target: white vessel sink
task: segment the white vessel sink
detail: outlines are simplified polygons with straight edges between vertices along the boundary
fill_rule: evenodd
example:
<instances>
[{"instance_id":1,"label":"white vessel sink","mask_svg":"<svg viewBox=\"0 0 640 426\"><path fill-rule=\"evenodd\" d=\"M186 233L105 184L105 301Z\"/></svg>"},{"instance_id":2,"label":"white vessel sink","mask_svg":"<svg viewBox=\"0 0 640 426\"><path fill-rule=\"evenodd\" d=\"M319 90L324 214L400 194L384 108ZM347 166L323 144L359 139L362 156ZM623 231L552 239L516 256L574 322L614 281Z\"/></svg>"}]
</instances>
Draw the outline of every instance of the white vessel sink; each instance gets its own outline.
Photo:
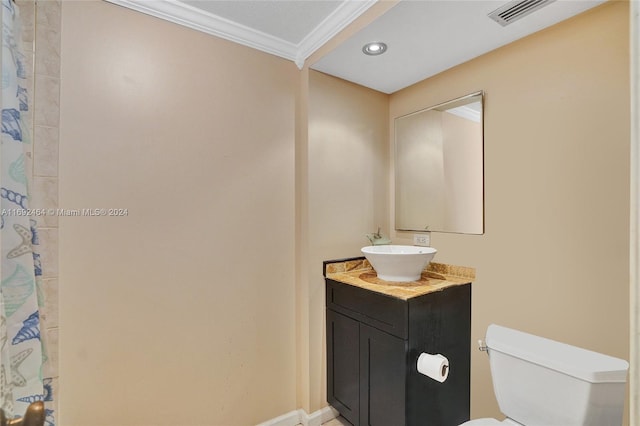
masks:
<instances>
[{"instance_id":1,"label":"white vessel sink","mask_svg":"<svg viewBox=\"0 0 640 426\"><path fill-rule=\"evenodd\" d=\"M361 250L369 262L377 273L378 278L388 281L403 282L416 281L420 279L422 270L426 267L436 254L437 250L431 247L425 247L401 245L379 245L363 247Z\"/></svg>"}]
</instances>

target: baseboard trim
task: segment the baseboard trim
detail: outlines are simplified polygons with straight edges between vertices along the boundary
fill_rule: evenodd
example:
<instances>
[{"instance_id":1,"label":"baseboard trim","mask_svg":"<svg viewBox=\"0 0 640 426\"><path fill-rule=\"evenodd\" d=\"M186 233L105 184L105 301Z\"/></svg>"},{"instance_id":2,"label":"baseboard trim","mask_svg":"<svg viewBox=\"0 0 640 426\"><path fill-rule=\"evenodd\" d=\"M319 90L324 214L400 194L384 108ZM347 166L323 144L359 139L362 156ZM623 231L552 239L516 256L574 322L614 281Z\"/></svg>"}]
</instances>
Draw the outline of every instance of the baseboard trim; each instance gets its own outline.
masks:
<instances>
[{"instance_id":1,"label":"baseboard trim","mask_svg":"<svg viewBox=\"0 0 640 426\"><path fill-rule=\"evenodd\" d=\"M309 414L308 414L302 409L295 410L259 424L258 426L296 426L300 425L307 426L319 426L337 417L339 414L333 407L328 406Z\"/></svg>"},{"instance_id":2,"label":"baseboard trim","mask_svg":"<svg viewBox=\"0 0 640 426\"><path fill-rule=\"evenodd\" d=\"M298 410L301 414L301 424L304 426L318 426L331 420L339 416L339 412L329 405L309 415L302 409Z\"/></svg>"},{"instance_id":3,"label":"baseboard trim","mask_svg":"<svg viewBox=\"0 0 640 426\"><path fill-rule=\"evenodd\" d=\"M295 410L272 419L259 424L256 426L295 426L300 424L300 415L299 411L305 411L301 410Z\"/></svg>"}]
</instances>

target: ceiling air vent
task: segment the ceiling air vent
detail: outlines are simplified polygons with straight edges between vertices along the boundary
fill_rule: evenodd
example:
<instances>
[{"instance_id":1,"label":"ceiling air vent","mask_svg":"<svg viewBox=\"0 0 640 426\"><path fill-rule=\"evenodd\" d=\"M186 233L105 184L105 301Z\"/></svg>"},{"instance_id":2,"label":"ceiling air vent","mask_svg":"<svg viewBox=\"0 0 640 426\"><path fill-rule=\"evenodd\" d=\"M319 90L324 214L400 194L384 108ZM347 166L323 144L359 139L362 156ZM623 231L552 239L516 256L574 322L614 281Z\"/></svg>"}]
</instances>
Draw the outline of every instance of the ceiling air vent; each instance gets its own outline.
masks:
<instances>
[{"instance_id":1,"label":"ceiling air vent","mask_svg":"<svg viewBox=\"0 0 640 426\"><path fill-rule=\"evenodd\" d=\"M503 26L510 24L539 9L551 3L556 0L516 0L506 4L490 13L488 16Z\"/></svg>"}]
</instances>

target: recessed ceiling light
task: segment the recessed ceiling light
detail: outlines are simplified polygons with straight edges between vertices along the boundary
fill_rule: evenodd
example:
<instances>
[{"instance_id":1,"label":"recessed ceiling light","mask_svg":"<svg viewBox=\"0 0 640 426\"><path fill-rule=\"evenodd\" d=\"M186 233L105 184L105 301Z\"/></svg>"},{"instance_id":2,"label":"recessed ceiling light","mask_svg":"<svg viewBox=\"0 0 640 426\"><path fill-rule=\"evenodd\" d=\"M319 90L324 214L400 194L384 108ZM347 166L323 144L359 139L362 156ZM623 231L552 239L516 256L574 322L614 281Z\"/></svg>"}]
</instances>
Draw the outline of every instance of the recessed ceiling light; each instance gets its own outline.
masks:
<instances>
[{"instance_id":1,"label":"recessed ceiling light","mask_svg":"<svg viewBox=\"0 0 640 426\"><path fill-rule=\"evenodd\" d=\"M362 51L367 55L374 56L383 54L387 49L387 45L385 43L381 42L371 42L363 46Z\"/></svg>"}]
</instances>

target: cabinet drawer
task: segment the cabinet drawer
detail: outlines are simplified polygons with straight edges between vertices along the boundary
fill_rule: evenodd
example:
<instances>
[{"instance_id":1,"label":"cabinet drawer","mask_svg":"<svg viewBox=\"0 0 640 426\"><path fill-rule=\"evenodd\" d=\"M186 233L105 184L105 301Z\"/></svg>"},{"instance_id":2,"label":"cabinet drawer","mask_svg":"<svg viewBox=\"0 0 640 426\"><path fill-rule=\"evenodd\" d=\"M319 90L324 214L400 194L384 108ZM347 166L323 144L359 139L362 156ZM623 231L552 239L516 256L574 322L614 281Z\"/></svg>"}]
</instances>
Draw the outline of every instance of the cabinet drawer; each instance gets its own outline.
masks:
<instances>
[{"instance_id":1,"label":"cabinet drawer","mask_svg":"<svg viewBox=\"0 0 640 426\"><path fill-rule=\"evenodd\" d=\"M361 288L327 279L326 284L326 306L329 308L393 335L404 339L408 338L408 305L406 301Z\"/></svg>"}]
</instances>

